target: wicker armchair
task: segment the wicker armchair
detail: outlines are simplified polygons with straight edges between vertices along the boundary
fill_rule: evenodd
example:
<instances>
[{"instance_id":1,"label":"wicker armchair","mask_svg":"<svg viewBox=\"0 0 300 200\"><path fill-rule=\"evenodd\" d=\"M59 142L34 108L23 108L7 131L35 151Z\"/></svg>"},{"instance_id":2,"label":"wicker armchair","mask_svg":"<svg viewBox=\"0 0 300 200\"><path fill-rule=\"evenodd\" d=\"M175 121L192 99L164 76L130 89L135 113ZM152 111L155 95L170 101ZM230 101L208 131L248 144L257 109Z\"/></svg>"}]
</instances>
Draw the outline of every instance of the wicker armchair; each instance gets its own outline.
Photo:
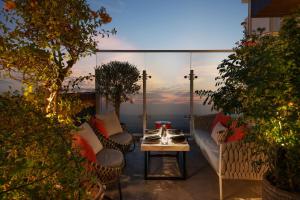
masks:
<instances>
[{"instance_id":1,"label":"wicker armchair","mask_svg":"<svg viewBox=\"0 0 300 200\"><path fill-rule=\"evenodd\" d=\"M123 170L125 161L123 159L123 161L120 165L114 166L109 166L101 165L101 163L92 163L93 166L97 173L98 178L103 185L110 185L115 183L118 182ZM119 151L119 150L113 143L109 142L103 137L99 137L99 135L101 135L97 129L91 126L91 127L96 134L104 148L103 150L112 149Z\"/></svg>"},{"instance_id":2,"label":"wicker armchair","mask_svg":"<svg viewBox=\"0 0 300 200\"><path fill-rule=\"evenodd\" d=\"M122 173L124 166L125 161L124 158L123 153L116 149L112 148L114 146L109 146L108 143L103 143L97 139L96 135L92 128L87 124L89 123L85 123L81 125L81 129L82 130L78 131L79 135L89 143L93 150L96 155L96 162L88 162L89 169L95 173L99 182L106 187L117 183L120 197L122 200L122 194L120 181L120 177Z\"/></svg>"},{"instance_id":3,"label":"wicker armchair","mask_svg":"<svg viewBox=\"0 0 300 200\"><path fill-rule=\"evenodd\" d=\"M116 184L118 185L119 197L120 200L122 200L122 192L121 188L120 177L123 171L124 166L124 162L123 161L121 165L113 166L105 166L98 163L91 163L95 172L99 181L105 188ZM105 196L104 195L104 199L110 199L109 197Z\"/></svg>"},{"instance_id":4,"label":"wicker armchair","mask_svg":"<svg viewBox=\"0 0 300 200\"><path fill-rule=\"evenodd\" d=\"M210 126L212 122L216 115L207 115L205 116L195 116L194 121L194 126L195 128L194 135L196 142L200 147L201 150L208 161L212 166L216 172L219 178L219 185L220 199L223 199L222 182L223 179L229 179L252 180L262 180L263 174L267 171L267 167L263 166L259 168L254 167L253 162L265 158L260 154L254 154L253 151L255 148L255 143L247 143L243 141L229 142L224 142L219 145L215 144L217 146L213 146L210 140ZM206 140L211 144L206 146L203 140ZM216 153L212 153L212 150L207 147L213 148ZM209 133L209 136L205 135Z\"/></svg>"},{"instance_id":5,"label":"wicker armchair","mask_svg":"<svg viewBox=\"0 0 300 200\"><path fill-rule=\"evenodd\" d=\"M82 186L86 188L91 193L94 200L98 200L107 199L109 200L112 199L105 195L106 186L107 187L117 184L119 193L119 198L122 199L122 193L120 181L120 177L122 173L124 165L124 162L118 165L114 166L108 166L102 165L98 162L95 162L97 163L87 161L87 163L85 173L84 177L91 177L96 176L97 178L97 183L93 183L92 181L87 180L87 179L82 181Z\"/></svg>"},{"instance_id":6,"label":"wicker armchair","mask_svg":"<svg viewBox=\"0 0 300 200\"><path fill-rule=\"evenodd\" d=\"M105 186L104 186L99 182L93 182L89 180L84 180L82 181L81 182L81 187L85 188L86 191L90 193L92 199L95 200L103 200L105 197ZM79 195L76 199L80 199Z\"/></svg>"},{"instance_id":7,"label":"wicker armchair","mask_svg":"<svg viewBox=\"0 0 300 200\"><path fill-rule=\"evenodd\" d=\"M107 118L104 114L104 117L106 121L106 123L111 123L109 124L110 128L112 125L110 124L115 124L115 126L119 126L120 127L118 132L112 135L111 135L107 138L101 133L99 131L90 120L89 124L93 129L97 136L101 142L103 144L109 147L109 148L113 148L121 151L124 155L129 152L133 151L135 148L135 142L134 138L131 133L128 132L125 124L119 122L118 118L116 117L114 113L110 113L106 115L110 116ZM100 117L101 116L97 115L95 117L96 119Z\"/></svg>"},{"instance_id":8,"label":"wicker armchair","mask_svg":"<svg viewBox=\"0 0 300 200\"><path fill-rule=\"evenodd\" d=\"M128 142L124 143L117 140L114 140L114 137L105 138L99 131L99 130L95 128L95 127L91 125L91 126L96 134L98 138L104 146L118 150L119 150L124 154L129 153L127 152L132 152L135 148L135 142L133 136L129 143ZM122 134L121 132L120 134ZM129 132L128 134L130 134Z\"/></svg>"}]
</instances>

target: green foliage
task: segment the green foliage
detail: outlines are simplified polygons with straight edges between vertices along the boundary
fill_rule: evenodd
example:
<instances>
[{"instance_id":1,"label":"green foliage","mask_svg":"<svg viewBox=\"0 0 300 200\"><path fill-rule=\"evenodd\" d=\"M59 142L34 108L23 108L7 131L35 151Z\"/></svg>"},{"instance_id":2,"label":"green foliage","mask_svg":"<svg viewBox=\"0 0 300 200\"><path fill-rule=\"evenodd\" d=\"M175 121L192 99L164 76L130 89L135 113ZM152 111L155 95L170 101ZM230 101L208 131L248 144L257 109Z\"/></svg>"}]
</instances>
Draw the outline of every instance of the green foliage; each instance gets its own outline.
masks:
<instances>
[{"instance_id":1,"label":"green foliage","mask_svg":"<svg viewBox=\"0 0 300 200\"><path fill-rule=\"evenodd\" d=\"M70 76L72 67L80 58L92 54L96 48L96 36L107 36L111 33L114 34L116 30L108 31L99 28L112 20L103 7L93 12L85 0L70 0L66 1L52 0L7 0L3 9L0 14L0 66L1 74L20 81L24 84L25 88L22 96L5 95L0 97L0 199L79 199L87 196L80 184L84 176L89 181L95 178L85 173L79 162L83 159L71 150L72 136L70 132L73 128L74 116L84 107L76 96L71 96L63 92L63 83L66 77Z\"/></svg>"},{"instance_id":2,"label":"green foliage","mask_svg":"<svg viewBox=\"0 0 300 200\"><path fill-rule=\"evenodd\" d=\"M27 86L23 91L23 97L26 101L31 102L31 104L35 105L35 107L48 116L56 116L60 123L67 124L71 125L77 122L77 119L75 117L81 110L88 106L89 105L86 105L79 99L77 94L74 94L70 95L69 93L65 92L61 92L59 96L57 98L57 102L56 113L44 113L47 102L45 102L45 98L47 97L47 92L44 88L40 87L33 89L33 87L31 86Z\"/></svg>"},{"instance_id":3,"label":"green foliage","mask_svg":"<svg viewBox=\"0 0 300 200\"><path fill-rule=\"evenodd\" d=\"M76 121L76 124L79 125L89 120L91 116L95 116L96 114L96 106L88 106L90 107L86 107L82 109L81 110L81 111L76 114L74 118L75 118L74 121Z\"/></svg>"},{"instance_id":4,"label":"green foliage","mask_svg":"<svg viewBox=\"0 0 300 200\"><path fill-rule=\"evenodd\" d=\"M133 65L127 62L112 61L112 62L103 65L99 67L96 67L95 71L96 85L96 92L101 95L102 95L112 102L116 110L117 115L119 116L120 107L121 103L130 100L128 95L133 95L138 93L140 86L136 83L139 79L139 72L137 68Z\"/></svg>"},{"instance_id":5,"label":"green foliage","mask_svg":"<svg viewBox=\"0 0 300 200\"><path fill-rule=\"evenodd\" d=\"M50 199L76 199L80 196L85 196L85 192L80 186L83 169L81 166L81 158L71 148L72 136L71 131L74 127L59 123L58 119L54 117L45 117L45 113L42 112L29 102L20 96L4 95L0 97L0 119L1 117L0 131L0 199L45 199L46 197Z\"/></svg>"},{"instance_id":6,"label":"green foliage","mask_svg":"<svg viewBox=\"0 0 300 200\"><path fill-rule=\"evenodd\" d=\"M111 21L111 19L104 8L94 11L89 6L85 0L70 0L66 1L54 0L49 1L45 0L40 1L34 0L9 0L5 3L15 6L6 6L10 9L2 10L0 18L0 69L11 78L17 79L28 85L35 87L43 87L47 92L47 112L56 112L57 96L62 87L63 82L71 73L71 69L76 62L81 58L94 52L97 46L96 39L99 35L103 37L115 32L115 30L109 31L99 29L102 25Z\"/></svg>"},{"instance_id":7,"label":"green foliage","mask_svg":"<svg viewBox=\"0 0 300 200\"><path fill-rule=\"evenodd\" d=\"M300 10L293 15L288 17L283 20L283 25L278 36L257 34L251 36L247 36L241 41L235 49L235 53L231 55L218 66L219 75L216 79L218 88L216 91L198 91L197 93L202 96L207 96L205 103L212 103L212 109L220 109L227 113L242 113L245 120L255 125L252 131L247 135L249 139L254 140L260 148L259 150L267 156L266 164L269 166L268 179L275 185L283 189L291 191L300 191L300 85Z\"/></svg>"}]
</instances>

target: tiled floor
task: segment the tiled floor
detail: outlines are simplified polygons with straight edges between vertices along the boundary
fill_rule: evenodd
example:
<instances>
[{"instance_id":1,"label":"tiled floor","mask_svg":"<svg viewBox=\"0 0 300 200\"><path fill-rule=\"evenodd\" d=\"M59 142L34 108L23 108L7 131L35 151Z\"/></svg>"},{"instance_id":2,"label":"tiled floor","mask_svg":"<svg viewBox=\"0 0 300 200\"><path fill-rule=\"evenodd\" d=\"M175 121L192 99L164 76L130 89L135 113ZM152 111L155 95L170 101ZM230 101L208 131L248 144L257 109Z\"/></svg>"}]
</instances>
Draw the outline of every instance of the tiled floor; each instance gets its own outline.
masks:
<instances>
[{"instance_id":1,"label":"tiled floor","mask_svg":"<svg viewBox=\"0 0 300 200\"><path fill-rule=\"evenodd\" d=\"M199 149L195 143L191 140L191 150L187 155L187 180L170 181L166 180L144 180L144 154L140 150L140 146L138 145L135 150L127 155L127 165L121 180L123 196L123 200L215 200L219 199L219 192L218 177L214 171L202 155ZM224 199L260 199L261 185L259 181L250 181L226 180L223 183ZM151 165L151 171L156 173L161 172L169 173L176 172L176 167L175 158L153 158ZM118 199L117 187L108 189L107 195L113 199Z\"/></svg>"}]
</instances>

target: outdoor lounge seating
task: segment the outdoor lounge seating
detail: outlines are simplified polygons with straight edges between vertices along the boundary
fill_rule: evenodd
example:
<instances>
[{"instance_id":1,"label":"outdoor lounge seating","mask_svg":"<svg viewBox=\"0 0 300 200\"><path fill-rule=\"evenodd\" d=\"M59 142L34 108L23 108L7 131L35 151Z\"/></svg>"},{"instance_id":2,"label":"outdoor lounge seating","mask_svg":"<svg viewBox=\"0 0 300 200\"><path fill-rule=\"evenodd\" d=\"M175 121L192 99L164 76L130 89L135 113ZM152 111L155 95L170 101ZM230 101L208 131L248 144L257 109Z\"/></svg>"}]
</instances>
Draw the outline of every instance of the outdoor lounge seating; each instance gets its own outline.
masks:
<instances>
[{"instance_id":1,"label":"outdoor lounge seating","mask_svg":"<svg viewBox=\"0 0 300 200\"><path fill-rule=\"evenodd\" d=\"M110 112L112 113L107 113L103 115L95 115L96 119L99 119L104 122L106 133L107 135L103 134L100 130L95 127L95 124L91 123L90 124L93 129L97 134L98 137L102 144L104 144L109 147L115 149L120 150L124 155L128 152L133 151L135 147L135 144L133 136L127 131L123 129L119 120L114 112Z\"/></svg>"},{"instance_id":2,"label":"outdoor lounge seating","mask_svg":"<svg viewBox=\"0 0 300 200\"><path fill-rule=\"evenodd\" d=\"M80 126L81 130L78 131L79 135L89 143L93 150L96 155L96 162L91 162L92 167L96 170L97 177L101 184L108 186L117 183L119 191L120 199L122 199L122 195L120 181L120 177L122 173L124 165L124 158L122 152L115 149L110 148L110 147L105 145L105 143L102 144L98 139L92 128L90 127L88 123L84 123Z\"/></svg>"},{"instance_id":3,"label":"outdoor lounge seating","mask_svg":"<svg viewBox=\"0 0 300 200\"><path fill-rule=\"evenodd\" d=\"M196 142L200 148L204 156L210 164L217 174L219 178L219 185L220 199L223 199L222 184L222 180L227 179L254 180L262 180L262 177L265 172L267 168L265 167L257 168L253 167L253 161L261 159L261 155L254 155L252 150L255 145L250 143L245 143L242 141L228 142L224 142L219 145L212 139L209 129L216 115L212 113L212 115L199 116L195 116L194 121L194 128L195 126L194 137Z\"/></svg>"}]
</instances>

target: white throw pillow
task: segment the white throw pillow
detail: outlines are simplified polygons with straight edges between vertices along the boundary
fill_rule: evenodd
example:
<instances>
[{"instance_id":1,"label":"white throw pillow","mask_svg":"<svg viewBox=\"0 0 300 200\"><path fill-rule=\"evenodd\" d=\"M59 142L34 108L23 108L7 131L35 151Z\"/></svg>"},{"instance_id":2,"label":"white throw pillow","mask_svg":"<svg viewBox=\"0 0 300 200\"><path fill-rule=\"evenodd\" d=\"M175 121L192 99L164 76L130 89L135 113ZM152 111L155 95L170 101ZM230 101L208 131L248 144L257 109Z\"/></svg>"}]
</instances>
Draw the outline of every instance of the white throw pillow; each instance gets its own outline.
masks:
<instances>
[{"instance_id":1,"label":"white throw pillow","mask_svg":"<svg viewBox=\"0 0 300 200\"><path fill-rule=\"evenodd\" d=\"M211 135L211 136L215 142L219 145L220 143L225 142L227 135L227 130L229 130L225 127L219 122L213 127L213 129Z\"/></svg>"},{"instance_id":2,"label":"white throw pillow","mask_svg":"<svg viewBox=\"0 0 300 200\"><path fill-rule=\"evenodd\" d=\"M103 146L97 137L93 130L88 123L84 122L80 127L80 130L78 131L79 135L89 143L93 150L95 154L96 154L103 149Z\"/></svg>"},{"instance_id":3,"label":"white throw pillow","mask_svg":"<svg viewBox=\"0 0 300 200\"><path fill-rule=\"evenodd\" d=\"M102 115L98 115L97 113L96 118L97 118L103 121L105 125L105 128L109 136L115 135L115 134L123 132L123 130L121 126L120 122L115 112L109 112L111 113L106 113Z\"/></svg>"}]
</instances>

